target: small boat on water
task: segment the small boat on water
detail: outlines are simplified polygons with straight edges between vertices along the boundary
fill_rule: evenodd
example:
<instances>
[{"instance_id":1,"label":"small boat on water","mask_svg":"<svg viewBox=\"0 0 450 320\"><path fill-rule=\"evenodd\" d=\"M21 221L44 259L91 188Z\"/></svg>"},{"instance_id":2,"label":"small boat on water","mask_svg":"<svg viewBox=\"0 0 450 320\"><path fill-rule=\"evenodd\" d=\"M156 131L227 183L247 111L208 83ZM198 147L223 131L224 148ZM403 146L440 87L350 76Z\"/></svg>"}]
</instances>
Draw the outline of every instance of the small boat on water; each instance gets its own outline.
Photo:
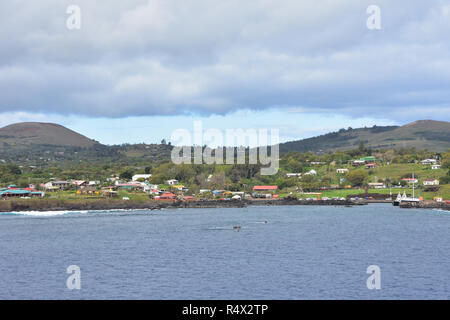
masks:
<instances>
[{"instance_id":1,"label":"small boat on water","mask_svg":"<svg viewBox=\"0 0 450 320\"><path fill-rule=\"evenodd\" d=\"M406 192L405 190L402 196L399 191L397 198L393 201L393 205L395 206L399 206L401 203L406 202L413 203L417 203L421 201L421 198L416 198L415 195L415 182L413 182L412 191L412 197L408 197L406 194ZM414 181L414 172L411 180Z\"/></svg>"},{"instance_id":2,"label":"small boat on water","mask_svg":"<svg viewBox=\"0 0 450 320\"><path fill-rule=\"evenodd\" d=\"M399 192L396 198L393 202L394 207L395 206L399 206L401 201L402 197L400 193L401 192Z\"/></svg>"}]
</instances>

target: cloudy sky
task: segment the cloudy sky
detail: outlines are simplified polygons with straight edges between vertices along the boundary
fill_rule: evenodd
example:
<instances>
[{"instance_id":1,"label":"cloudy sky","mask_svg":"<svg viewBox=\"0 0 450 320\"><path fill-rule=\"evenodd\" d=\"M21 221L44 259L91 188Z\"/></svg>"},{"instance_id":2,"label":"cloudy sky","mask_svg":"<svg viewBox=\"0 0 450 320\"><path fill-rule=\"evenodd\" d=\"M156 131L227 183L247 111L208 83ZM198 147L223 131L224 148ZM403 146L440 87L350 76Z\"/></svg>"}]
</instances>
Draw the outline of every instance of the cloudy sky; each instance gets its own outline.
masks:
<instances>
[{"instance_id":1,"label":"cloudy sky","mask_svg":"<svg viewBox=\"0 0 450 320\"><path fill-rule=\"evenodd\" d=\"M203 120L204 126L214 128L280 128L281 140L304 138L344 127L403 124L420 119L450 120L450 1L320 0L127 0L69 0L10 0L0 2L0 126L20 121L40 121L60 123L102 142L110 144L126 142L154 142L170 137L172 131L178 128L191 129L193 120ZM370 4L381 7L381 30L369 30L366 25L369 14L365 11ZM81 10L81 29L67 29L68 5L77 5Z\"/></svg>"}]
</instances>

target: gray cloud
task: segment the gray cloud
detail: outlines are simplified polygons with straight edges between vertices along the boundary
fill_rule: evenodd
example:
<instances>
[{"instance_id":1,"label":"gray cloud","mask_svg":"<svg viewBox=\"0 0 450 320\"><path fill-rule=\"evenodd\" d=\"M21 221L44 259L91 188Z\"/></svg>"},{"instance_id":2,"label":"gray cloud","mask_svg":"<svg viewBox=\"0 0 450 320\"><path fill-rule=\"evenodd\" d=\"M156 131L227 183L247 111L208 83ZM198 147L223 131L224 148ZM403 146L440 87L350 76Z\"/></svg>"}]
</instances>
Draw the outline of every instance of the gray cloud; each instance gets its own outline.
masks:
<instances>
[{"instance_id":1,"label":"gray cloud","mask_svg":"<svg viewBox=\"0 0 450 320\"><path fill-rule=\"evenodd\" d=\"M42 0L38 2L16 0L0 3L0 112L14 111L116 117L143 115L200 113L205 114L224 114L238 109L293 108L303 112L330 112L361 116L386 117L388 113L397 120L414 111L420 118L439 113L440 118L450 119L450 54L448 36L450 32L450 5L445 1L376 1L382 11L382 31L371 31L366 28L366 8L375 1L337 1L326 0L306 1L234 0L222 1L200 0L183 1L165 0L100 1L95 3L87 0L63 1ZM82 15L82 29L75 31L66 30L66 9L69 4L79 4Z\"/></svg>"}]
</instances>

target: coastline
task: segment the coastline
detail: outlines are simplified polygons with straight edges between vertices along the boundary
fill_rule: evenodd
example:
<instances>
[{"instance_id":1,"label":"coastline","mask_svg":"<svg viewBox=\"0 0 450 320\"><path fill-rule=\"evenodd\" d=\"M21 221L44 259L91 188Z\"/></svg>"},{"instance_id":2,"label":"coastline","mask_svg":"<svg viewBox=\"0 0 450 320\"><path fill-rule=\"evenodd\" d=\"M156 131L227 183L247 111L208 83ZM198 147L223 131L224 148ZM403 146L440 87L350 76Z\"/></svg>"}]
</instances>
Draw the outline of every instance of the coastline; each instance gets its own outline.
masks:
<instances>
[{"instance_id":1,"label":"coastline","mask_svg":"<svg viewBox=\"0 0 450 320\"><path fill-rule=\"evenodd\" d=\"M192 201L157 201L153 200L145 201L98 199L67 201L69 200L49 199L34 199L14 201L10 200L4 201L0 201L0 212L52 211L69 211L104 210L134 210L138 209L153 210L167 209L186 208L242 208L250 206L283 206L287 205L294 206L310 205L319 206L344 206L348 207L366 205L373 203L391 203L391 201L373 201L369 200L354 202L347 200L306 200L300 201L294 198L275 199L230 200L226 201L220 200ZM400 208L444 209L445 210L450 210L450 204L426 201L418 204L405 203L400 205Z\"/></svg>"},{"instance_id":2,"label":"coastline","mask_svg":"<svg viewBox=\"0 0 450 320\"><path fill-rule=\"evenodd\" d=\"M276 200L229 200L225 201L221 200L191 201L156 201L154 200L144 201L100 199L90 200L78 200L40 199L31 199L15 201L11 200L0 201L0 212L42 211L67 211L90 210L138 209L157 210L167 208L241 208L249 206L269 206L292 205L317 205L340 206L345 206L366 205L366 203L357 203L346 200L333 200L301 201L291 198Z\"/></svg>"}]
</instances>

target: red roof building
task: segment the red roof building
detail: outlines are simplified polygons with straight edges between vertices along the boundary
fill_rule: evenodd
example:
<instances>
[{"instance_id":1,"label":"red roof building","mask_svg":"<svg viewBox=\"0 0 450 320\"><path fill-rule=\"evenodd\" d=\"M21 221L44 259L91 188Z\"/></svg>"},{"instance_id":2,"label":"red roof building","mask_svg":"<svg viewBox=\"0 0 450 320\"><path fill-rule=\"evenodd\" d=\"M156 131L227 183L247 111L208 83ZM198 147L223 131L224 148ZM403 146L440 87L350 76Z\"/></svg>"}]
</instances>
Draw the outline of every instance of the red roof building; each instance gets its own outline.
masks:
<instances>
[{"instance_id":1,"label":"red roof building","mask_svg":"<svg viewBox=\"0 0 450 320\"><path fill-rule=\"evenodd\" d=\"M176 195L172 193L168 192L165 193L159 197L159 199L164 200L169 200L176 199Z\"/></svg>"},{"instance_id":2,"label":"red roof building","mask_svg":"<svg viewBox=\"0 0 450 320\"><path fill-rule=\"evenodd\" d=\"M255 191L273 191L278 189L278 187L276 186L254 186L253 189Z\"/></svg>"}]
</instances>

